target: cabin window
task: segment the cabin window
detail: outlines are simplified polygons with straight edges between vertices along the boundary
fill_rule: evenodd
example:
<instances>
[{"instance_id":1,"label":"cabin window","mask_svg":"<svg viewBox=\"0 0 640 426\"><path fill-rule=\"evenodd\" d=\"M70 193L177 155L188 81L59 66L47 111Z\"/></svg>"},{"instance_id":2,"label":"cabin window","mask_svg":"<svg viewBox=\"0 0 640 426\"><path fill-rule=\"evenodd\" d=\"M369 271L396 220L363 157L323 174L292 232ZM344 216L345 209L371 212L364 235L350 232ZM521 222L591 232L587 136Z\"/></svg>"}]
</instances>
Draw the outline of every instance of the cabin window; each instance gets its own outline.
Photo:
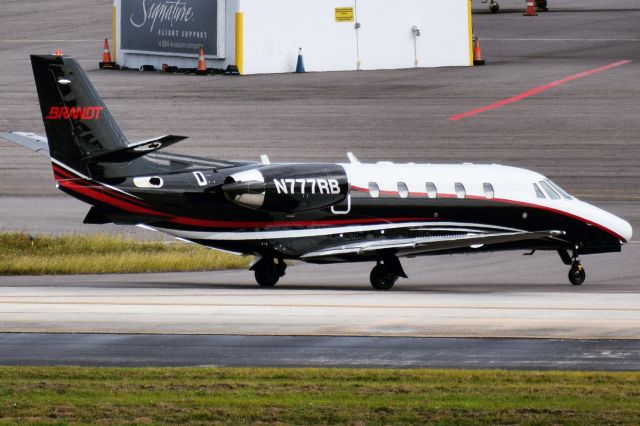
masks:
<instances>
[{"instance_id":1,"label":"cabin window","mask_svg":"<svg viewBox=\"0 0 640 426\"><path fill-rule=\"evenodd\" d=\"M399 195L402 198L407 198L409 194L409 192L408 188L406 184L402 182L399 182L397 186Z\"/></svg>"},{"instance_id":2,"label":"cabin window","mask_svg":"<svg viewBox=\"0 0 640 426\"><path fill-rule=\"evenodd\" d=\"M542 191L536 183L533 183L533 185L537 198L543 199L546 198L546 197Z\"/></svg>"},{"instance_id":3,"label":"cabin window","mask_svg":"<svg viewBox=\"0 0 640 426\"><path fill-rule=\"evenodd\" d=\"M493 186L489 183L483 183L483 188L485 196L488 199L493 199L495 195Z\"/></svg>"},{"instance_id":4,"label":"cabin window","mask_svg":"<svg viewBox=\"0 0 640 426\"><path fill-rule=\"evenodd\" d=\"M434 183L430 182L427 182L426 185L426 192L428 197L431 198L436 198L437 196L437 189Z\"/></svg>"},{"instance_id":5,"label":"cabin window","mask_svg":"<svg viewBox=\"0 0 640 426\"><path fill-rule=\"evenodd\" d=\"M551 199L556 200L561 199L561 197L548 183L544 181L540 181L539 183L547 194Z\"/></svg>"},{"instance_id":6,"label":"cabin window","mask_svg":"<svg viewBox=\"0 0 640 426\"><path fill-rule=\"evenodd\" d=\"M457 198L465 198L466 194L466 191L464 186L462 183L456 182L454 185Z\"/></svg>"},{"instance_id":7,"label":"cabin window","mask_svg":"<svg viewBox=\"0 0 640 426\"><path fill-rule=\"evenodd\" d=\"M575 198L569 194L564 190L556 184L550 180L546 180L546 182L564 198L569 200Z\"/></svg>"},{"instance_id":8,"label":"cabin window","mask_svg":"<svg viewBox=\"0 0 640 426\"><path fill-rule=\"evenodd\" d=\"M373 182L369 182L368 186L369 192L372 198L378 198L380 195L380 191L378 186L377 183Z\"/></svg>"}]
</instances>

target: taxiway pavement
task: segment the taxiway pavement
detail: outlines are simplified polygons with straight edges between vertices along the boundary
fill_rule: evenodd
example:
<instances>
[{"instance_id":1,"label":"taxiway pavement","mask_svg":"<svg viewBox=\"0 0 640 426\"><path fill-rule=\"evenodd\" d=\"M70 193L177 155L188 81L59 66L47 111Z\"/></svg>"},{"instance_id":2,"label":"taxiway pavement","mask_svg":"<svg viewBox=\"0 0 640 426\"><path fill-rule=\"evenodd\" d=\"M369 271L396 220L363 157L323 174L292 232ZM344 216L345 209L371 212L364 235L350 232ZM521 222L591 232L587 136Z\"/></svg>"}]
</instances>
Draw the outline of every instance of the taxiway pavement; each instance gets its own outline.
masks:
<instances>
[{"instance_id":1,"label":"taxiway pavement","mask_svg":"<svg viewBox=\"0 0 640 426\"><path fill-rule=\"evenodd\" d=\"M437 338L296 336L128 335L81 334L0 334L0 365L55 365L139 367L152 366L293 367L454 368L483 369L637 371L640 364L640 343L636 340L596 340L498 339L467 339Z\"/></svg>"}]
</instances>

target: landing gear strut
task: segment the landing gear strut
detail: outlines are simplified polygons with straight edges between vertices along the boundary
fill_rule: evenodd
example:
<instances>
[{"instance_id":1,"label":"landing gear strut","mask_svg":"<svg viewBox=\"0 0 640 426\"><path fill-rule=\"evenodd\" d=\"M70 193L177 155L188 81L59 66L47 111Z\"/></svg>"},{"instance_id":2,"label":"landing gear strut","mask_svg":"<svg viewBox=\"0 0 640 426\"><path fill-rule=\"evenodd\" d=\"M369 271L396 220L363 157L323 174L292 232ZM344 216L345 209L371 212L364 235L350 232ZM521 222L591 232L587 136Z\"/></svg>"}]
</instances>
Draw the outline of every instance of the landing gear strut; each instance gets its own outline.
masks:
<instances>
[{"instance_id":1,"label":"landing gear strut","mask_svg":"<svg viewBox=\"0 0 640 426\"><path fill-rule=\"evenodd\" d=\"M255 278L258 284L262 287L274 287L277 283L280 277L285 276L286 264L282 259L277 259L277 263L273 258L263 257L255 264L249 269L255 271Z\"/></svg>"},{"instance_id":2,"label":"landing gear strut","mask_svg":"<svg viewBox=\"0 0 640 426\"><path fill-rule=\"evenodd\" d=\"M564 264L571 265L568 275L569 280L571 284L577 286L583 284L586 278L586 273L582 264L579 259L579 254L577 248L570 253L564 249L557 250Z\"/></svg>"},{"instance_id":3,"label":"landing gear strut","mask_svg":"<svg viewBox=\"0 0 640 426\"><path fill-rule=\"evenodd\" d=\"M376 265L372 270L370 276L370 281L373 288L379 290L388 290L392 288L399 277L407 278L407 276L403 269L399 260L395 255L388 255L379 258Z\"/></svg>"}]
</instances>

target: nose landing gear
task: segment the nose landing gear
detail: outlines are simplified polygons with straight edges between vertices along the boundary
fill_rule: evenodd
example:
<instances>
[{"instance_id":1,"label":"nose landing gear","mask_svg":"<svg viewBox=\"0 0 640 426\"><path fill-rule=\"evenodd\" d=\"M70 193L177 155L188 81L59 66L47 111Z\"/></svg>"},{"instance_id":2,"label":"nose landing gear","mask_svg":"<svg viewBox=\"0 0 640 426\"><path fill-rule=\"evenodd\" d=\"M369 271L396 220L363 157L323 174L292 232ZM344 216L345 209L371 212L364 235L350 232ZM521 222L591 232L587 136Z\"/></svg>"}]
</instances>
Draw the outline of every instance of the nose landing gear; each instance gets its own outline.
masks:
<instances>
[{"instance_id":1,"label":"nose landing gear","mask_svg":"<svg viewBox=\"0 0 640 426\"><path fill-rule=\"evenodd\" d=\"M586 278L586 273L582 264L579 259L579 254L577 248L570 253L569 255L569 251L565 249L559 249L558 252L564 264L571 265L568 275L569 280L571 284L577 286L583 284Z\"/></svg>"}]
</instances>

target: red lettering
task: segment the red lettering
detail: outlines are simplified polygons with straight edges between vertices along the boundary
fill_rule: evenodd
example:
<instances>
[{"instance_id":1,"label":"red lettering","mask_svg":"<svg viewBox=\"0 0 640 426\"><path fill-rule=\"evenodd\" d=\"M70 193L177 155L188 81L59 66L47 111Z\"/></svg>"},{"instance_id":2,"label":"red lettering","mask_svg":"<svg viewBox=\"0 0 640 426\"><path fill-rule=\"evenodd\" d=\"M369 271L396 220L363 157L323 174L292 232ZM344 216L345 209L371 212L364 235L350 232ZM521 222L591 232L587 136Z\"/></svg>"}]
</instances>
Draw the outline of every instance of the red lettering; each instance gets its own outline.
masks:
<instances>
[{"instance_id":1,"label":"red lettering","mask_svg":"<svg viewBox=\"0 0 640 426\"><path fill-rule=\"evenodd\" d=\"M45 118L48 120L58 120L62 119L66 120L70 119L75 120L98 120L103 107L99 106L76 107L58 106L51 106L48 113Z\"/></svg>"},{"instance_id":2,"label":"red lettering","mask_svg":"<svg viewBox=\"0 0 640 426\"><path fill-rule=\"evenodd\" d=\"M51 106L48 114L45 118L49 120L56 120L60 118L60 108L56 106Z\"/></svg>"}]
</instances>

